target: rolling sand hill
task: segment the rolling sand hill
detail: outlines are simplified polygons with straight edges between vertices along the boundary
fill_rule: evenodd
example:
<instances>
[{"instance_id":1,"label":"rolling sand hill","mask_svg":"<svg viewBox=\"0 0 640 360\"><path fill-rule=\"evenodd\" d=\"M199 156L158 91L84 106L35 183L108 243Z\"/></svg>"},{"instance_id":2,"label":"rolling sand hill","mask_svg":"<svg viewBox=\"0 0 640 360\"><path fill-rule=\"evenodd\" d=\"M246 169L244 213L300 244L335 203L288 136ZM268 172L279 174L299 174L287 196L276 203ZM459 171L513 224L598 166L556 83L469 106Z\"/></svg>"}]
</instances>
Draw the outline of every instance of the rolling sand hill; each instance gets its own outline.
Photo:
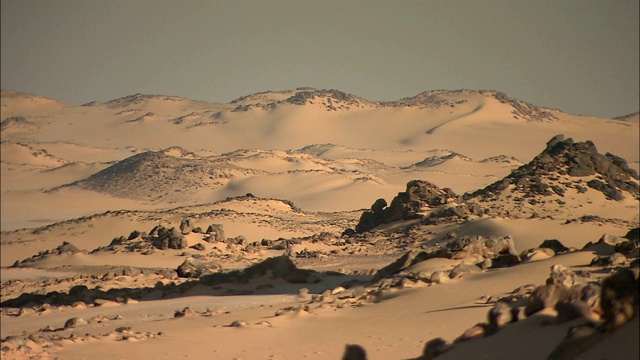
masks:
<instances>
[{"instance_id":1,"label":"rolling sand hill","mask_svg":"<svg viewBox=\"0 0 640 360\"><path fill-rule=\"evenodd\" d=\"M3 359L41 358L96 359L162 358L336 359L347 353L366 353L367 359L446 359L579 358L634 359L638 357L638 180L640 141L637 113L614 119L574 115L535 106L495 91L430 91L392 102L373 102L341 91L300 88L288 91L255 93L223 105L171 96L137 94L73 107L40 96L3 90L1 119L1 326Z\"/></svg>"}]
</instances>

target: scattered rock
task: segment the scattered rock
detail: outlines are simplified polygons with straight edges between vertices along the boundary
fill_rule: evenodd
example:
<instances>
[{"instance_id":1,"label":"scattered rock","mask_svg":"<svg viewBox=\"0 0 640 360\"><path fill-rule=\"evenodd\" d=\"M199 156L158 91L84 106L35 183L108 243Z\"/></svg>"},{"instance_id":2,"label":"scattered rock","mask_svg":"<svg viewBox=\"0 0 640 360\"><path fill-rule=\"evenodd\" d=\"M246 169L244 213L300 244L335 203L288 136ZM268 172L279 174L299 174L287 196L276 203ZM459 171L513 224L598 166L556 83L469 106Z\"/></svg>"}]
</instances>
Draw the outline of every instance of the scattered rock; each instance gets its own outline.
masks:
<instances>
[{"instance_id":1,"label":"scattered rock","mask_svg":"<svg viewBox=\"0 0 640 360\"><path fill-rule=\"evenodd\" d=\"M194 245L190 247L190 248L200 251L204 251L206 249L204 245L202 243L198 243Z\"/></svg>"},{"instance_id":2,"label":"scattered rock","mask_svg":"<svg viewBox=\"0 0 640 360\"><path fill-rule=\"evenodd\" d=\"M473 264L469 264L469 263L464 262L464 261L457 265L450 271L449 276L452 279L460 276L465 273L474 272L481 272L482 270L481 268Z\"/></svg>"},{"instance_id":3,"label":"scattered rock","mask_svg":"<svg viewBox=\"0 0 640 360\"><path fill-rule=\"evenodd\" d=\"M612 266L625 266L628 262L627 258L622 254L617 252L608 257L607 261L607 265Z\"/></svg>"},{"instance_id":4,"label":"scattered rock","mask_svg":"<svg viewBox=\"0 0 640 360\"><path fill-rule=\"evenodd\" d=\"M557 284L547 284L538 287L532 292L525 307L525 313L527 317L545 308L552 308L560 301L567 302L571 301L575 296L574 292L564 286Z\"/></svg>"},{"instance_id":5,"label":"scattered rock","mask_svg":"<svg viewBox=\"0 0 640 360\"><path fill-rule=\"evenodd\" d=\"M241 320L235 320L228 326L233 327L245 327L249 325L249 323L245 321Z\"/></svg>"},{"instance_id":6,"label":"scattered rock","mask_svg":"<svg viewBox=\"0 0 640 360\"><path fill-rule=\"evenodd\" d=\"M509 304L503 301L499 301L492 307L488 313L488 319L491 326L495 328L499 328L508 323L514 320L513 314L513 310Z\"/></svg>"},{"instance_id":7,"label":"scattered rock","mask_svg":"<svg viewBox=\"0 0 640 360\"><path fill-rule=\"evenodd\" d=\"M548 284L556 284L561 285L567 288L571 288L572 286L581 284L586 283L586 280L575 272L569 270L564 266L560 264L556 264L551 267L551 272L549 277L546 282Z\"/></svg>"},{"instance_id":8,"label":"scattered rock","mask_svg":"<svg viewBox=\"0 0 640 360\"><path fill-rule=\"evenodd\" d=\"M219 264L211 262L204 262L197 260L192 257L188 257L181 265L180 264L176 270L179 277L188 278L200 278L201 276L215 273L219 272L223 269Z\"/></svg>"},{"instance_id":9,"label":"scattered rock","mask_svg":"<svg viewBox=\"0 0 640 360\"><path fill-rule=\"evenodd\" d=\"M212 224L207 228L206 233L210 235L204 239L210 243L217 242L224 242L226 239L223 229L223 226L219 224Z\"/></svg>"},{"instance_id":10,"label":"scattered rock","mask_svg":"<svg viewBox=\"0 0 640 360\"><path fill-rule=\"evenodd\" d=\"M65 323L64 326L65 329L69 328L73 328L79 326L88 324L86 323L88 322L84 319L79 317L69 318Z\"/></svg>"}]
</instances>

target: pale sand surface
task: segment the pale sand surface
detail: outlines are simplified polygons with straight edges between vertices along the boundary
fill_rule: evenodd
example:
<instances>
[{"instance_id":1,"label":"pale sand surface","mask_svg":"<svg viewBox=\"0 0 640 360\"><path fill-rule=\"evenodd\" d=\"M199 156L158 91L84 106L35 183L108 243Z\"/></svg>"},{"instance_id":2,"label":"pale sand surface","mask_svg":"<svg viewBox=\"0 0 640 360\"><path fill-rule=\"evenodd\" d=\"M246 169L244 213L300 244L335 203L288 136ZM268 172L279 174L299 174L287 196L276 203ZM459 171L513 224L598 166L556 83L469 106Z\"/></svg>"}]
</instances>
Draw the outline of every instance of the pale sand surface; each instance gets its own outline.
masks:
<instances>
[{"instance_id":1,"label":"pale sand surface","mask_svg":"<svg viewBox=\"0 0 640 360\"><path fill-rule=\"evenodd\" d=\"M640 170L639 122L565 114L557 110L541 109L556 117L541 120L518 115L515 108L485 93L466 91L438 95L443 102L404 106L383 105L360 99L331 101L337 110L328 109L328 98L319 96L301 106L282 102L271 108L268 104L287 99L298 91L254 94L231 104L216 104L166 96L131 96L111 102L72 107L48 99L2 90L2 120L19 115L25 119L3 123L1 150L1 258L2 302L25 293L68 292L73 286L85 285L90 289L156 289L141 300L67 305L41 310L28 305L19 316L4 308L1 324L1 336L55 335L61 337L51 349L30 341L32 358L84 359L186 358L253 359L339 359L347 343L364 346L370 359L397 359L418 357L427 341L439 337L451 342L474 324L486 321L490 306L476 301L483 296L504 296L523 284L543 285L553 264L562 264L574 270L596 271L602 277L611 270L587 266L595 256L611 254L611 247L600 243L601 252L575 251L551 257L540 253L516 266L468 274L442 284L419 282L383 291L372 301L353 302L348 297L314 302L298 293L302 287L317 295L355 278L357 289L365 289L374 273L410 250L423 250L462 235L511 236L518 252L538 247L545 239L556 239L576 251L606 234L620 236L639 224L638 199L627 193L622 201L612 201L594 189L582 194L570 188L559 203L517 204L503 196L501 204L515 216L473 216L465 221L405 229L417 220L379 226L387 234L361 242L345 243L339 234L357 224L362 212L381 197L389 203L411 180L422 179L462 194L493 184L540 153L551 137L560 133L577 141L592 140L601 154L610 152L627 160L630 169ZM554 309L549 309L507 326L493 336L461 343L437 359L539 359L547 357L579 319L556 325ZM218 263L224 271L239 270L270 257L287 253L300 268L348 274L340 276L322 276L317 283L293 284L267 277L213 287L200 285L188 291L162 297L162 291L188 280L169 278L153 271L174 269L193 255ZM122 249L90 252L136 230L148 232L155 226L176 227L187 217L204 230L211 224L222 225L226 238L244 237L242 244L208 243L203 233L186 234L187 247L198 244L205 249L157 250L146 255ZM137 167L125 185L113 179L100 191L81 186L82 181L118 162L145 151L161 151L176 167ZM637 317L580 358L637 359ZM461 261L437 258L414 264L408 271L429 272L451 269ZM42 256L18 268L8 268L14 263L59 247L66 240L84 252ZM247 251L246 244L309 237L328 232L327 241L307 238L277 249L262 247ZM46 327L60 329L70 317L90 319L107 318L74 328L43 332ZM147 270L145 274L102 277L125 267ZM208 314L174 318L174 312L187 308ZM291 311L276 317L276 310L305 305L310 311ZM139 334L125 339L116 329L124 326ZM7 358L29 358L29 352L6 353ZM585 215L599 216L602 221L575 221ZM246 327L229 327L234 320L246 321ZM294 255L319 251L318 257Z\"/></svg>"}]
</instances>

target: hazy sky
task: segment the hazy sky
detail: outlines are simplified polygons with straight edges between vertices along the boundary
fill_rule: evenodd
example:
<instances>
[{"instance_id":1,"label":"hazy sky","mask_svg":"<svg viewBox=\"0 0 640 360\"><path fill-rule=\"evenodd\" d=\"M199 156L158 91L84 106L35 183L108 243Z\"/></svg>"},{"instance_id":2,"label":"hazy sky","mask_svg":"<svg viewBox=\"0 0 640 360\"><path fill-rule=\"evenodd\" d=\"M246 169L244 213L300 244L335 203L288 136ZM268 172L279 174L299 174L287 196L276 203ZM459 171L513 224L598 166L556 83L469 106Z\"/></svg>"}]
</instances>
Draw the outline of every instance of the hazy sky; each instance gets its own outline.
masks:
<instances>
[{"instance_id":1,"label":"hazy sky","mask_svg":"<svg viewBox=\"0 0 640 360\"><path fill-rule=\"evenodd\" d=\"M433 89L495 89L525 101L574 113L611 117L639 111L639 0L545 0L331 1L267 1L63 0L1 0L1 88L34 93L75 105L95 100L105 101L135 93L174 95L200 100L226 102L243 95L266 90L282 90L305 86L337 89L373 100L395 100Z\"/></svg>"}]
</instances>

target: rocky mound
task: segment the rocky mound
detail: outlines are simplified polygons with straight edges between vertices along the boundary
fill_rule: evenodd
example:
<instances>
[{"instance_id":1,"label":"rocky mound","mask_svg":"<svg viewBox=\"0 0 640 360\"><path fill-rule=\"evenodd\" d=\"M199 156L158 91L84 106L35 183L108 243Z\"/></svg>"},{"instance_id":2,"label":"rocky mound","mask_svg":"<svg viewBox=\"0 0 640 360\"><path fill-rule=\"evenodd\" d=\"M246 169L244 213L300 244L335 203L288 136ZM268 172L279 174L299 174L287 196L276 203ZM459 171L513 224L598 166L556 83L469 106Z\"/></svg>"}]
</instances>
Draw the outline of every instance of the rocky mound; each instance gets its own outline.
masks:
<instances>
[{"instance_id":1,"label":"rocky mound","mask_svg":"<svg viewBox=\"0 0 640 360\"><path fill-rule=\"evenodd\" d=\"M363 213L355 230L358 233L368 231L380 225L389 223L400 220L406 220L422 218L424 212L442 205L453 202L459 198L450 188L441 189L435 185L429 182L421 180L413 180L408 183L405 192L401 192L394 198L388 207L385 199L379 199L371 206L371 210L366 211Z\"/></svg>"},{"instance_id":2,"label":"rocky mound","mask_svg":"<svg viewBox=\"0 0 640 360\"><path fill-rule=\"evenodd\" d=\"M284 94L291 94L291 92L265 92L244 96L230 102L233 104L240 104L232 111L236 112L241 111L248 111L254 108L265 110L271 110L281 104L306 105L315 103L323 105L327 111L348 110L354 107L360 107L364 105L376 105L376 103L368 101L362 98L337 90L332 89L328 90L324 89L320 90L310 87L296 88L294 94L283 99Z\"/></svg>"},{"instance_id":3,"label":"rocky mound","mask_svg":"<svg viewBox=\"0 0 640 360\"><path fill-rule=\"evenodd\" d=\"M548 142L544 151L528 163L514 170L505 178L477 191L458 196L449 188L441 189L435 185L423 180L412 180L407 185L407 190L398 194L388 207L385 199L379 199L366 211L362 214L354 233L361 233L369 231L380 225L400 220L422 219L422 224L436 224L444 222L463 221L470 215L491 216L495 215L508 216L535 216L540 204L546 202L543 197L553 197L553 202L563 205L565 193L571 189L578 194L586 193L590 188L603 193L610 200L622 200L627 194L637 198L640 193L637 172L628 166L626 160L610 153L600 154L592 141L574 142L571 138L565 139L563 135L557 135ZM523 199L534 208L524 210Z\"/></svg>"},{"instance_id":4,"label":"rocky mound","mask_svg":"<svg viewBox=\"0 0 640 360\"><path fill-rule=\"evenodd\" d=\"M12 267L29 266L29 264L37 261L42 260L50 256L57 255L68 254L72 254L81 252L86 253L86 251L80 250L74 245L64 240L61 245L54 249L44 251L40 251L39 253L29 258L22 260L23 261L18 260L14 263Z\"/></svg>"},{"instance_id":5,"label":"rocky mound","mask_svg":"<svg viewBox=\"0 0 640 360\"><path fill-rule=\"evenodd\" d=\"M575 188L580 193L586 192L587 188L581 184L584 178L587 186L601 192L609 199L620 200L624 197L623 191L638 197L638 175L635 170L629 168L625 160L611 153L600 154L592 141L574 142L571 138L565 139L563 135L557 135L550 140L542 153L537 156L530 162L518 168L505 178L471 194L465 194L465 198L489 198L502 192L512 185L516 188L511 191L521 193L524 197L547 196L555 194L562 197L568 188ZM574 181L559 181L562 176Z\"/></svg>"},{"instance_id":6,"label":"rocky mound","mask_svg":"<svg viewBox=\"0 0 640 360\"><path fill-rule=\"evenodd\" d=\"M556 121L557 117L545 109L539 107L529 103L512 98L501 92L490 90L481 90L477 91L471 90L462 89L458 90L440 90L426 91L412 97L405 98L395 101L382 103L385 105L398 107L405 106L427 108L454 107L458 105L466 103L468 100L463 97L466 95L479 94L486 97L491 97L512 108L511 112L515 118L522 118L528 121Z\"/></svg>"},{"instance_id":7,"label":"rocky mound","mask_svg":"<svg viewBox=\"0 0 640 360\"><path fill-rule=\"evenodd\" d=\"M17 116L13 117L10 117L3 120L0 124L0 130L5 131L13 130L20 131L36 131L40 130L40 126L33 122L27 120L21 116Z\"/></svg>"},{"instance_id":8,"label":"rocky mound","mask_svg":"<svg viewBox=\"0 0 640 360\"><path fill-rule=\"evenodd\" d=\"M194 192L205 187L209 189L223 186L230 179L246 175L256 174L255 170L249 170L211 159L179 157L168 155L169 151L149 151L129 157L85 179L66 186L76 185L91 190L116 196L134 199L175 201L189 196L188 192Z\"/></svg>"}]
</instances>

